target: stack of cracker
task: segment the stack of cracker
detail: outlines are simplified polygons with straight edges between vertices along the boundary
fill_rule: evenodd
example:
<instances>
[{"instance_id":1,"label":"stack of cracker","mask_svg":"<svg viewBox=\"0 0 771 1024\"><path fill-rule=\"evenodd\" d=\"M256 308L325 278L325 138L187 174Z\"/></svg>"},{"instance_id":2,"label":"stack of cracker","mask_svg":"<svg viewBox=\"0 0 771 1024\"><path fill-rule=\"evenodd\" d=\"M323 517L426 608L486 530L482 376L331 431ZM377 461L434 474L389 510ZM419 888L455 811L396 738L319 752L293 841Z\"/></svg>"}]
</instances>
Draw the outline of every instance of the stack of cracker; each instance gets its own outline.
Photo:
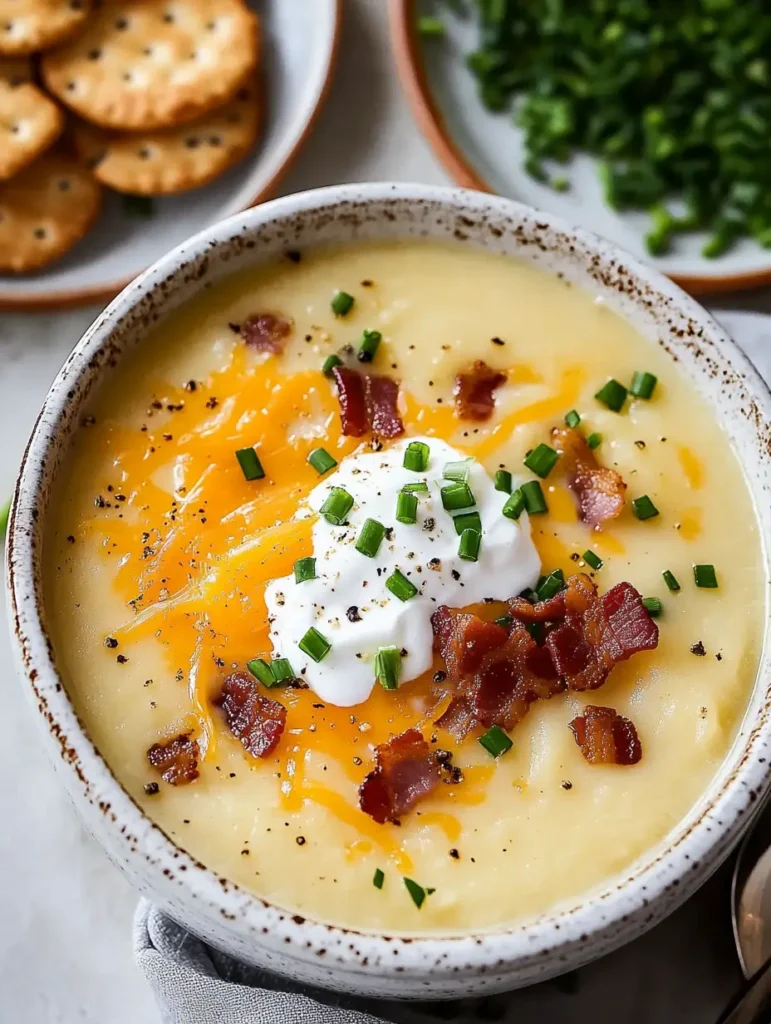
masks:
<instances>
[{"instance_id":1,"label":"stack of cracker","mask_svg":"<svg viewBox=\"0 0 771 1024\"><path fill-rule=\"evenodd\" d=\"M0 272L24 273L39 269L68 252L88 231L100 212L104 187L134 196L156 196L182 192L208 183L244 157L254 146L262 129L263 101L258 75L260 50L259 21L242 0L0 0Z\"/></svg>"}]
</instances>

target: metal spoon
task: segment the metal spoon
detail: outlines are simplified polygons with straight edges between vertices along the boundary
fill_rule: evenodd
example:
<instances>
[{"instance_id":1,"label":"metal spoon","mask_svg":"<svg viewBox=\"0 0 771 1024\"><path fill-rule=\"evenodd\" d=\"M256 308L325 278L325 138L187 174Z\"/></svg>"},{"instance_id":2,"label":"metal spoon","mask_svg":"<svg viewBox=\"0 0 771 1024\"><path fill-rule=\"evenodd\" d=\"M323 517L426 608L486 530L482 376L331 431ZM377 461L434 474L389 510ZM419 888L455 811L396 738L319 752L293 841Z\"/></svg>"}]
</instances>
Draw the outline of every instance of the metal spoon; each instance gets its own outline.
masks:
<instances>
[{"instance_id":1,"label":"metal spoon","mask_svg":"<svg viewBox=\"0 0 771 1024\"><path fill-rule=\"evenodd\" d=\"M718 1024L767 1024L771 1019L771 813L760 814L754 826L741 845L734 870L731 893L733 930L739 959L744 975L748 980L747 985L719 1020Z\"/></svg>"}]
</instances>

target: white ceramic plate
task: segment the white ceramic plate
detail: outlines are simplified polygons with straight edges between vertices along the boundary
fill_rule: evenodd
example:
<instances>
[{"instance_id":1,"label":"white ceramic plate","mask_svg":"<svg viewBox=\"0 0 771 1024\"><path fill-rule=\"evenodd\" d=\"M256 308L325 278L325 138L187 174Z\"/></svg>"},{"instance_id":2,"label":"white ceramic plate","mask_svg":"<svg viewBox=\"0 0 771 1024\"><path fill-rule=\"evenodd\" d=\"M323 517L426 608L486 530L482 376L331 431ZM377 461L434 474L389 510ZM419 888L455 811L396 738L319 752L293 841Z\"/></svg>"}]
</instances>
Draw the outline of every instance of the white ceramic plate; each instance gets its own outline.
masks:
<instances>
[{"instance_id":1,"label":"white ceramic plate","mask_svg":"<svg viewBox=\"0 0 771 1024\"><path fill-rule=\"evenodd\" d=\"M523 134L513 123L510 114L494 114L485 109L477 94L476 80L465 64L465 55L477 47L478 35L473 18L454 15L449 4L442 5L441 16L447 30L445 39L421 38L414 30L417 0L393 0L391 11L393 40L399 72L417 119L442 163L460 185L503 195L563 217L568 223L589 229L618 244L672 278L693 294L707 294L771 284L771 253L749 239L743 239L721 258L708 260L700 255L707 233L695 233L677 237L669 254L656 259L648 254L643 240L649 224L645 212L617 214L604 203L594 158L579 155L564 169L572 184L569 192L561 193L532 179L523 169Z\"/></svg>"},{"instance_id":2,"label":"white ceramic plate","mask_svg":"<svg viewBox=\"0 0 771 1024\"><path fill-rule=\"evenodd\" d=\"M147 219L127 216L122 197L110 192L97 225L64 259L33 275L0 276L0 308L57 306L110 298L129 281L173 247L210 224L269 197L307 135L325 97L333 71L339 36L342 0L247 0L263 19L267 111L265 131L254 152L234 168L204 188L153 200L153 216Z\"/></svg>"}]
</instances>

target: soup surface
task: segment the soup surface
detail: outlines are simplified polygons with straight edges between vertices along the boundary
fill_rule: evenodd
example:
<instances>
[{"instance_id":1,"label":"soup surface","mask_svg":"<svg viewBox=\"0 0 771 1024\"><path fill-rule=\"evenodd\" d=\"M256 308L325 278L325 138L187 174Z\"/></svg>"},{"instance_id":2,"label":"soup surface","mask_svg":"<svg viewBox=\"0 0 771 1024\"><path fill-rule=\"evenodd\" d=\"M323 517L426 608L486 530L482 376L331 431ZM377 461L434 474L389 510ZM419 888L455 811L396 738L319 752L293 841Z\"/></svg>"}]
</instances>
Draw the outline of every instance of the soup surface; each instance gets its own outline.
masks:
<instances>
[{"instance_id":1,"label":"soup surface","mask_svg":"<svg viewBox=\"0 0 771 1024\"><path fill-rule=\"evenodd\" d=\"M231 881L300 914L358 929L455 934L510 924L575 899L620 872L667 833L702 793L731 743L757 671L763 612L762 559L752 502L726 438L667 356L589 294L510 258L448 246L408 243L313 250L230 279L199 296L158 326L97 397L77 436L46 543L47 598L55 649L68 691L97 746L129 793L176 842ZM445 602L514 629L505 600L555 570L587 574L603 595L622 581L661 604L658 645L616 663L600 690L568 688L528 705L484 746L485 726L477 724L461 739L434 724L447 709L452 672L432 647L431 612ZM509 490L495 490L494 475L502 467L514 474L511 486L540 479L523 461L540 443L561 451L551 432L572 409L581 416L575 431L597 443L592 456L626 483L624 510L595 527L582 519L563 455L539 482L548 511L502 517ZM461 535L437 496L444 467L418 499L415 525L398 521L393 501L404 488L403 450L415 437L435 446L433 468L467 456L484 528L478 560L455 561L460 543L475 545L475 529ZM375 769L375 748L412 727L422 731L439 780L393 822L360 807L359 786ZM321 370L327 357L338 352L344 365L397 380L404 435L395 440L343 435L336 385ZM632 722L640 741L634 764L590 762L569 725L590 704L611 708ZM231 674L286 711L285 728L254 757L232 731L222 687ZM456 377L479 359L503 374L489 419L460 419L452 395ZM170 785L148 759L148 748L182 736L199 775ZM594 396L610 377L628 386L637 370L659 379L649 399L628 396L617 413ZM320 501L336 481L353 492L363 471L347 531L317 516ZM356 549L364 512L388 530L371 556ZM246 326L267 312L279 352L258 351ZM331 649L319 662L297 645L313 622ZM256 683L246 665L271 682L270 659L282 656L296 682ZM369 365L354 356L366 330L383 337ZM403 600L384 584L398 570L418 593ZM306 459L320 446L338 463L321 475ZM333 565L341 584L321 610L319 592ZM316 579L295 582L297 560L316 557ZM714 566L717 587L696 585L693 565ZM254 447L265 475L239 462L234 452ZM330 303L339 289L354 297L353 308L337 316ZM374 655L389 644L398 689ZM549 643L550 624L528 628L537 644ZM369 625L368 639L356 649L354 628ZM444 485L464 486L463 467ZM663 571L671 571L680 589L669 590ZM432 566L432 543L446 562Z\"/></svg>"}]
</instances>

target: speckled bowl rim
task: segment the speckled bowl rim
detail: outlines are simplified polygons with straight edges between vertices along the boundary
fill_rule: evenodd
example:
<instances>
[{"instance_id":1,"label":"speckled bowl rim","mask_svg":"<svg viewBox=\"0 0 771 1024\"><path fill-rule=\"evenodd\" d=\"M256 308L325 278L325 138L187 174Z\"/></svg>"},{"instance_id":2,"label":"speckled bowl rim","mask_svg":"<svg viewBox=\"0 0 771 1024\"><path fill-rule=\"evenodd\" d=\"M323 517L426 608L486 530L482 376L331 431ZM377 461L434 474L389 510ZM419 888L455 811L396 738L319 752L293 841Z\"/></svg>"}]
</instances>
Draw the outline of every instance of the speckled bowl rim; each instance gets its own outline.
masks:
<instances>
[{"instance_id":1,"label":"speckled bowl rim","mask_svg":"<svg viewBox=\"0 0 771 1024\"><path fill-rule=\"evenodd\" d=\"M243 949L255 943L280 970L293 958L303 975L327 986L394 996L394 982L404 985L403 993L491 989L516 986L553 975L614 949L659 921L700 885L730 851L771 784L767 763L771 741L768 643L764 650L750 710L722 767L690 815L669 834L668 841L639 860L616 881L567 907L511 928L458 937L414 937L364 933L312 921L272 905L230 883L194 859L151 822L114 777L84 729L58 677L42 615L40 547L51 482L89 390L118 363L123 348L112 337L150 298L151 322L160 318L164 291L173 280L181 289L227 272L210 268L216 254L256 247L252 235L276 225L312 219L329 224L378 210L384 224L418 208L455 228L451 234L462 241L476 222L495 234L503 223L529 259L551 252L576 263L600 287L617 291L623 304L657 310L678 337L675 354L669 347L673 335L658 339L676 360L694 357L687 373L720 378L721 397L714 406L730 408L746 448L754 438L759 473L771 464L771 394L749 361L709 316L672 282L587 231L572 229L559 219L502 198L459 189L373 183L326 188L275 200L209 228L168 254L125 289L86 332L53 383L25 453L11 511L7 548L10 625L27 692L67 784L86 820L102 820L101 838L111 856L132 873L137 886L188 922L192 905L211 941L233 948L216 934L237 935ZM757 505L762 538L770 535L771 512Z\"/></svg>"}]
</instances>

